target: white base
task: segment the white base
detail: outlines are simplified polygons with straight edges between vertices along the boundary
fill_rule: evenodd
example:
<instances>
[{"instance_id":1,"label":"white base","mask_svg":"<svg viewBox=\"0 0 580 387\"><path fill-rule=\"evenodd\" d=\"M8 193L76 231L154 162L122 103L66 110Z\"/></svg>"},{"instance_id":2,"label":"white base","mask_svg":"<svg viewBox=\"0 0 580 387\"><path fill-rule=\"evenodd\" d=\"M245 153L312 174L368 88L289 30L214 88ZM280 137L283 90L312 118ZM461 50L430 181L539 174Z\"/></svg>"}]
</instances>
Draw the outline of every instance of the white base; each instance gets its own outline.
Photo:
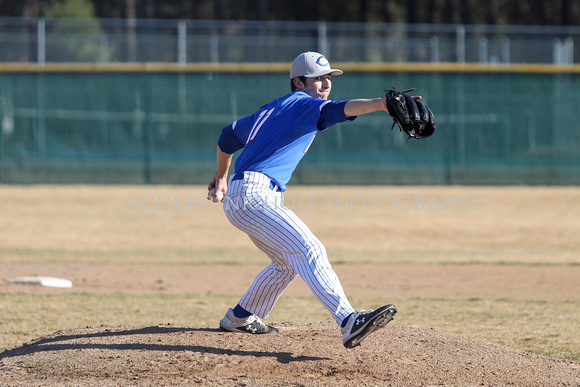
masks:
<instances>
[{"instance_id":1,"label":"white base","mask_svg":"<svg viewBox=\"0 0 580 387\"><path fill-rule=\"evenodd\" d=\"M22 277L14 278L8 280L8 284L32 284L44 286L48 287L63 288L72 288L72 281L65 279L57 278L53 277L39 276L26 276Z\"/></svg>"}]
</instances>

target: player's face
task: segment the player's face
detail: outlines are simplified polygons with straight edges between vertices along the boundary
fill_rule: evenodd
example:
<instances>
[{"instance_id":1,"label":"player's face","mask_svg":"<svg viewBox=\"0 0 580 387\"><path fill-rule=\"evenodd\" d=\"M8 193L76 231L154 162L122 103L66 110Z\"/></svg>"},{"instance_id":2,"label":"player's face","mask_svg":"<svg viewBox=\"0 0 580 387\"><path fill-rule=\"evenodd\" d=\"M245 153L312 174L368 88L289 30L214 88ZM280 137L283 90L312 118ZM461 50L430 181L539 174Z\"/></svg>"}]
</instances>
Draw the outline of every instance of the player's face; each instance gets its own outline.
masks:
<instances>
[{"instance_id":1,"label":"player's face","mask_svg":"<svg viewBox=\"0 0 580 387\"><path fill-rule=\"evenodd\" d=\"M316 98L327 99L330 93L332 85L331 82L331 75L327 74L319 77L311 78L306 78L306 82L304 85L304 92L305 92L312 97Z\"/></svg>"}]
</instances>

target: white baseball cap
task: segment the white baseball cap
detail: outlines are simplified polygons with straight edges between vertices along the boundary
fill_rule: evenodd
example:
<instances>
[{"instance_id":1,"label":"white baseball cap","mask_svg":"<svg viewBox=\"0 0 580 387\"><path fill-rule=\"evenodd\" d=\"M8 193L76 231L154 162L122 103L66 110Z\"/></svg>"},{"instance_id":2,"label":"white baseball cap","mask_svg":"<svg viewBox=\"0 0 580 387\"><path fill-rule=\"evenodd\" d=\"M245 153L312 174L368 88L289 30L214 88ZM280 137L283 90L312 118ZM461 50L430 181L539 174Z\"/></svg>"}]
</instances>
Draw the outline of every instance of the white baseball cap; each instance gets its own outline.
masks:
<instances>
[{"instance_id":1,"label":"white baseball cap","mask_svg":"<svg viewBox=\"0 0 580 387\"><path fill-rule=\"evenodd\" d=\"M309 77L316 77L328 74L335 75L339 75L343 74L343 71L338 69L332 69L329 62L325 56L316 52L305 52L296 57L296 58L292 63L290 73L290 79L302 76Z\"/></svg>"}]
</instances>

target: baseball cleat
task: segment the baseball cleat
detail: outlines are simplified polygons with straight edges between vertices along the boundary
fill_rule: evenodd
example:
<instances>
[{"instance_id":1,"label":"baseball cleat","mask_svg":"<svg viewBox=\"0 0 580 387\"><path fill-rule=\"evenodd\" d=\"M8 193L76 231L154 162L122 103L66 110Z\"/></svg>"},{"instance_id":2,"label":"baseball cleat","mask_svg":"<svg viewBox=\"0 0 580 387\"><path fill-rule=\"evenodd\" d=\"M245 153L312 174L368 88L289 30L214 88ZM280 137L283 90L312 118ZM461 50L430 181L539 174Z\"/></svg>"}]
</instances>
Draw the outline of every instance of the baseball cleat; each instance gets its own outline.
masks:
<instances>
[{"instance_id":1,"label":"baseball cleat","mask_svg":"<svg viewBox=\"0 0 580 387\"><path fill-rule=\"evenodd\" d=\"M397 309L394 305L390 304L375 310L363 310L352 314L349 318L349 320L345 327L341 328L341 330L343 337L343 343L346 348L353 348L357 346L371 333L379 328L383 327L389 323L397 312Z\"/></svg>"},{"instance_id":2,"label":"baseball cleat","mask_svg":"<svg viewBox=\"0 0 580 387\"><path fill-rule=\"evenodd\" d=\"M265 324L262 320L253 314L246 318L239 318L234 315L232 307L230 308L223 319L220 322L220 329L224 331L257 334L280 333L279 329Z\"/></svg>"}]
</instances>

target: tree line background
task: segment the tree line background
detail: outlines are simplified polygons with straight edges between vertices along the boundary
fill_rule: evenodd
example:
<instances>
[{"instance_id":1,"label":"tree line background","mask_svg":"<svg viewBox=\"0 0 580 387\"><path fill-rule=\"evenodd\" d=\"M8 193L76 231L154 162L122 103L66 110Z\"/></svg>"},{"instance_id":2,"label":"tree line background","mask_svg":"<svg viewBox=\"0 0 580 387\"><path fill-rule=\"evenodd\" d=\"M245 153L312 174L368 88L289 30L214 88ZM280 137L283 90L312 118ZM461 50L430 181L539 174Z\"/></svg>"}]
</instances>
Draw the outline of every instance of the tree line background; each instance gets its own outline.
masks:
<instances>
[{"instance_id":1,"label":"tree line background","mask_svg":"<svg viewBox=\"0 0 580 387\"><path fill-rule=\"evenodd\" d=\"M580 25L580 2L572 0L359 0L293 0L289 1L269 0L20 0L0 0L0 16L51 17L141 18L179 19L258 20L324 21L363 22L479 24L542 25Z\"/></svg>"}]
</instances>

